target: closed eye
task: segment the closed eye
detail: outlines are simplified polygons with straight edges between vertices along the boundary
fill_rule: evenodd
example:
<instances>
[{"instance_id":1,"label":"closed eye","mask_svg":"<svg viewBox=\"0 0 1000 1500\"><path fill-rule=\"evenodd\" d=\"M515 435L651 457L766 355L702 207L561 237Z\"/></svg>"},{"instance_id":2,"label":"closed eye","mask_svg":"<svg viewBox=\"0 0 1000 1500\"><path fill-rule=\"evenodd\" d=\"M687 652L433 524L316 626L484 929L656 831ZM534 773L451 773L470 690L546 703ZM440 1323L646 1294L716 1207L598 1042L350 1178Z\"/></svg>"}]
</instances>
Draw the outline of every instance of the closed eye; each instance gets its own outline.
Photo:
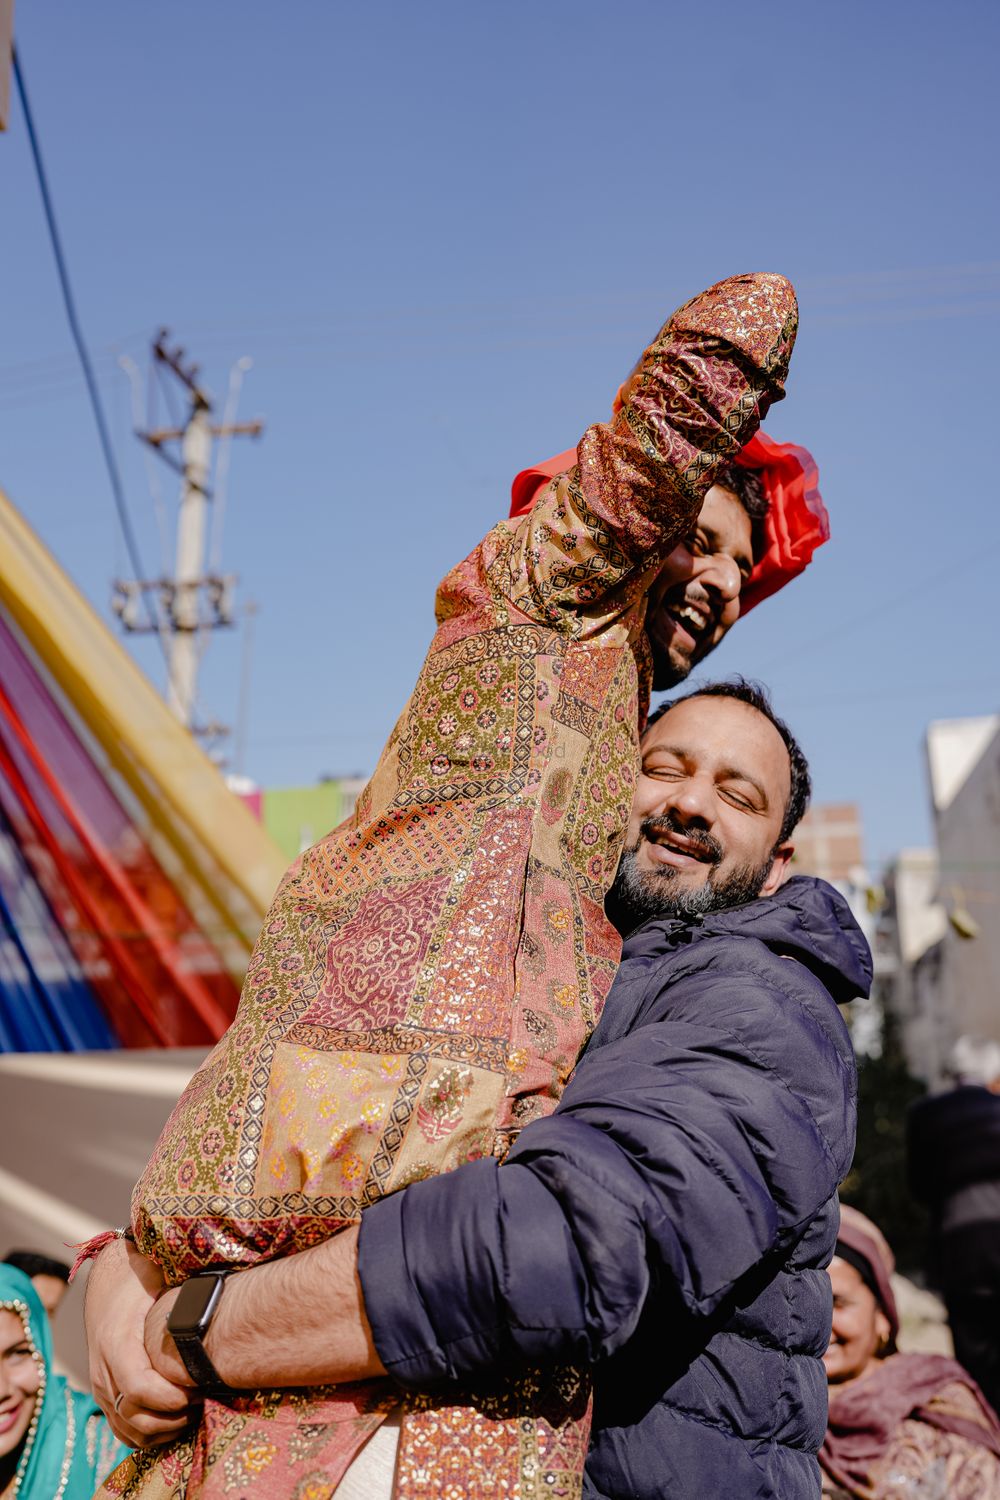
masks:
<instances>
[{"instance_id":1,"label":"closed eye","mask_svg":"<svg viewBox=\"0 0 1000 1500\"><path fill-rule=\"evenodd\" d=\"M734 783L717 783L721 796L732 805L741 810L756 814L767 810L767 797L752 783L748 783L742 779Z\"/></svg>"}]
</instances>

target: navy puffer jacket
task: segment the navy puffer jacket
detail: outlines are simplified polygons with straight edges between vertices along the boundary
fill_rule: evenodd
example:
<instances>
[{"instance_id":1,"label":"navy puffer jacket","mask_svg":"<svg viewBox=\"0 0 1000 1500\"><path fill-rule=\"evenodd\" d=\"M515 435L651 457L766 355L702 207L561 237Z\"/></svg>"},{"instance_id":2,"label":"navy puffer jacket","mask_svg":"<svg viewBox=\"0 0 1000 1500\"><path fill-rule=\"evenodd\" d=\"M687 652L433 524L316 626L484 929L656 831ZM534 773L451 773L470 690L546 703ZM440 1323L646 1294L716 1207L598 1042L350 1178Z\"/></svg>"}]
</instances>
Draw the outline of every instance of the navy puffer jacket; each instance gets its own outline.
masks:
<instances>
[{"instance_id":1,"label":"navy puffer jacket","mask_svg":"<svg viewBox=\"0 0 1000 1500\"><path fill-rule=\"evenodd\" d=\"M591 1500L814 1499L821 1489L815 1456L826 1426L826 1385L821 1359L830 1329L830 1289L822 1270L832 1255L838 1219L835 1189L849 1167L854 1147L856 1080L852 1049L837 1004L867 991L871 973L868 947L841 897L824 883L798 877L770 897L696 921L650 921L629 938L601 1022L554 1115L525 1127L505 1164L479 1161L391 1196L365 1210L358 1265L376 1345L387 1370L405 1386L427 1389L488 1382L501 1369L584 1361L594 1365L595 1419L584 1493Z\"/></svg>"}]
</instances>

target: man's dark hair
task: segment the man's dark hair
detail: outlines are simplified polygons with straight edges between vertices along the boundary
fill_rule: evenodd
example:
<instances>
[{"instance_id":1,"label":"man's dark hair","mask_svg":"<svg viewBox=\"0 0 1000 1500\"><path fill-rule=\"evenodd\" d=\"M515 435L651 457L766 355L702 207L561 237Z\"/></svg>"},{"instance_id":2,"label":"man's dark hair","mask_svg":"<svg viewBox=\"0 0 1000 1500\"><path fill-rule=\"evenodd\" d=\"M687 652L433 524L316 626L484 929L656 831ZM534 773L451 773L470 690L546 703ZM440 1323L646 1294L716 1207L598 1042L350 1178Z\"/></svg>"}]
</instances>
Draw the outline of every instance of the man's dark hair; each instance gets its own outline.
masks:
<instances>
[{"instance_id":1,"label":"man's dark hair","mask_svg":"<svg viewBox=\"0 0 1000 1500\"><path fill-rule=\"evenodd\" d=\"M71 1266L61 1261L37 1252L25 1250L13 1250L5 1256L3 1263L21 1271L30 1278L41 1275L51 1276L68 1283Z\"/></svg>"},{"instance_id":2,"label":"man's dark hair","mask_svg":"<svg viewBox=\"0 0 1000 1500\"><path fill-rule=\"evenodd\" d=\"M785 842L805 814L811 795L811 780L807 761L797 741L784 721L775 714L767 691L762 685L740 677L707 684L660 704L649 717L647 729L671 709L680 703L699 697L730 698L748 705L766 717L778 732L787 750L790 766L790 789L777 844Z\"/></svg>"},{"instance_id":3,"label":"man's dark hair","mask_svg":"<svg viewBox=\"0 0 1000 1500\"><path fill-rule=\"evenodd\" d=\"M769 509L769 502L758 470L748 469L734 465L720 472L714 483L734 494L751 521L751 544L754 561L758 560L766 549L766 536L764 521Z\"/></svg>"}]
</instances>

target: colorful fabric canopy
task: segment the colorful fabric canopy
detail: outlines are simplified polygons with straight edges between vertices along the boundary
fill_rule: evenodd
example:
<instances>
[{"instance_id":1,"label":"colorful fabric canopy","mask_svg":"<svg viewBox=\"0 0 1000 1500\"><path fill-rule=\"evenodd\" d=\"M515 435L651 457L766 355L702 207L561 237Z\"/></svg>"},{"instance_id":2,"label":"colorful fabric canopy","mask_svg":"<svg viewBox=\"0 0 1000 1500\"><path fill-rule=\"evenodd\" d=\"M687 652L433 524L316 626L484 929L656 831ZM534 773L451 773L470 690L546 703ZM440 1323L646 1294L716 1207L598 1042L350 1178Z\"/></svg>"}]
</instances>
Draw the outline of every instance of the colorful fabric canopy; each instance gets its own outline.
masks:
<instances>
[{"instance_id":1,"label":"colorful fabric canopy","mask_svg":"<svg viewBox=\"0 0 1000 1500\"><path fill-rule=\"evenodd\" d=\"M114 1046L188 1046L217 1040L231 1020L253 939L283 867L282 856L24 522L0 494L0 1050L74 1050Z\"/></svg>"}]
</instances>

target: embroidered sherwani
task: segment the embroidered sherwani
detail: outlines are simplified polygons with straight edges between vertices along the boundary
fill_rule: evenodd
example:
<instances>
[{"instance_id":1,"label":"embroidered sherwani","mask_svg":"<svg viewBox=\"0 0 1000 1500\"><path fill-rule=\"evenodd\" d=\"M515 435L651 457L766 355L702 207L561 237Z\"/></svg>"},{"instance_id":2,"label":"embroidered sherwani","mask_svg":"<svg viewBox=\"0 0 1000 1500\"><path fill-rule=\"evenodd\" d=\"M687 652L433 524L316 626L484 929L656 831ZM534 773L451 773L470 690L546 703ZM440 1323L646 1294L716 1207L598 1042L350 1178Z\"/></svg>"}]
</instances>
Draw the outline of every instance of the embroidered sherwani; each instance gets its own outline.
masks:
<instances>
[{"instance_id":1,"label":"embroidered sherwani","mask_svg":"<svg viewBox=\"0 0 1000 1500\"><path fill-rule=\"evenodd\" d=\"M485 1153L503 1154L517 1129L554 1105L598 1016L616 969L620 941L602 911L627 827L651 679L644 620L646 594L664 559L691 526L717 471L732 460L781 390L797 322L794 293L783 277L757 274L721 283L677 312L643 356L640 379L612 425L591 426L580 441L578 467L554 480L528 517L498 525L437 591L437 631L415 689L351 818L298 860L277 893L253 956L237 1018L180 1100L133 1198L137 1240L173 1283L210 1264L243 1264L304 1248L354 1221L374 1198ZM397 1488L400 1497L578 1495L587 1435L586 1380L573 1371L531 1375L493 1394L413 1403L403 1422ZM329 1392L267 1393L209 1411L194 1441L138 1464L147 1479L128 1494L181 1495L192 1463L203 1495L228 1493L291 1497L312 1473L325 1497L396 1395L376 1385Z\"/></svg>"}]
</instances>

